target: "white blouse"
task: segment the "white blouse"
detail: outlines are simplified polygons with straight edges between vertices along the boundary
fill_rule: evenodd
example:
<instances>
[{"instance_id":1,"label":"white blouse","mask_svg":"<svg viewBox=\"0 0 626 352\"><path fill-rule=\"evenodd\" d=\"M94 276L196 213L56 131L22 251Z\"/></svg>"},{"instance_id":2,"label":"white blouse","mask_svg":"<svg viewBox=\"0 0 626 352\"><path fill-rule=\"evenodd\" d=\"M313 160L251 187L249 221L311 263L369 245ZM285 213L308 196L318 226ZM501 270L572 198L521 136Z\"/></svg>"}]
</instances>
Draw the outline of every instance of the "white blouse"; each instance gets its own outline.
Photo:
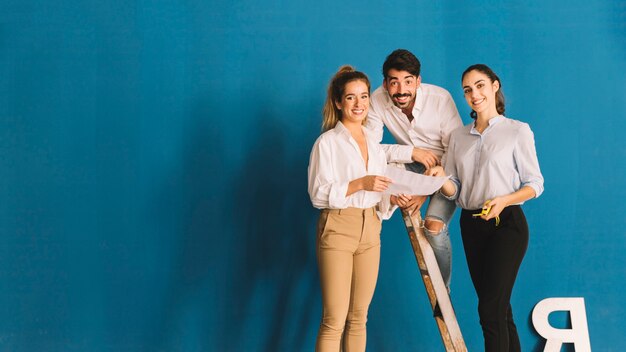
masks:
<instances>
[{"instance_id":1,"label":"white blouse","mask_svg":"<svg viewBox=\"0 0 626 352\"><path fill-rule=\"evenodd\" d=\"M384 175L387 165L386 155L381 146L368 135L367 129L363 128L367 142L368 158L367 169L358 145L344 125L339 121L334 128L323 133L316 141L311 152L308 170L308 190L313 206L319 209L344 209L350 207L366 209L378 205L380 219L389 219L397 206L392 207L389 200L390 196L382 193L362 190L346 196L349 182L367 175Z\"/></svg>"}]
</instances>

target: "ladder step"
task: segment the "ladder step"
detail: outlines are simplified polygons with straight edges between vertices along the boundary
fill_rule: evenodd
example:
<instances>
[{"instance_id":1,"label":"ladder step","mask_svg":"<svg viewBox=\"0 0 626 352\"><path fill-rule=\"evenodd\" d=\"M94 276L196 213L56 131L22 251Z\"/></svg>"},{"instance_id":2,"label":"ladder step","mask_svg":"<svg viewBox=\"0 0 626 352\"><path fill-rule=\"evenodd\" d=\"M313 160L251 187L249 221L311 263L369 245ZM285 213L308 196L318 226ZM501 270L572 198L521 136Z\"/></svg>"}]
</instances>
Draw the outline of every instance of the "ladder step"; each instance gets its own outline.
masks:
<instances>
[{"instance_id":1,"label":"ladder step","mask_svg":"<svg viewBox=\"0 0 626 352\"><path fill-rule=\"evenodd\" d=\"M433 314L441 335L443 344L447 351L462 352L466 352L467 349L460 330L447 288L444 282L432 248L424 235L421 227L416 225L421 224L421 218L418 210L412 217L403 209L402 214L416 259L423 282L433 310Z\"/></svg>"}]
</instances>

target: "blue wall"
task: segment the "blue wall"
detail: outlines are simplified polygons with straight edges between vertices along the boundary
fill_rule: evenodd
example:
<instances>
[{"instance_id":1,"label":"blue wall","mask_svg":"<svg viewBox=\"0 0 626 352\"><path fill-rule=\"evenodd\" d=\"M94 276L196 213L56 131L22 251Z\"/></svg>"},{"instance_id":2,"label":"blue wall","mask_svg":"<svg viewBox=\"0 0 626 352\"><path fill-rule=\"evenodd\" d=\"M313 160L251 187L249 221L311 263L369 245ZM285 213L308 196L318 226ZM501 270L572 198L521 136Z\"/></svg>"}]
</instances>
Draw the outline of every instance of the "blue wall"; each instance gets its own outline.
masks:
<instances>
[{"instance_id":1,"label":"blue wall","mask_svg":"<svg viewBox=\"0 0 626 352\"><path fill-rule=\"evenodd\" d=\"M532 237L512 298L524 350L540 349L543 344L528 320L533 307L542 298L560 296L585 297L593 351L626 351L626 295L625 146L626 116L626 1L529 1L525 2L407 1L388 2L284 1L30 1L4 0L0 5L0 350L21 351L312 351L321 308L314 245L315 212L306 194L306 171L310 148L318 135L326 82L341 64L350 63L369 74L376 87L381 81L380 67L387 53L400 46L414 51L423 63L423 81L450 89L466 123L469 119L460 87L460 74L470 63L485 62L500 74L508 101L507 115L530 123L535 133L538 154L546 182L544 196L525 205ZM369 315L369 351L441 350L441 344L399 214L384 225L380 280ZM454 249L453 302L470 351L483 349L474 293L465 262L456 219L452 231ZM565 317L556 315L554 325L565 327Z\"/></svg>"}]
</instances>

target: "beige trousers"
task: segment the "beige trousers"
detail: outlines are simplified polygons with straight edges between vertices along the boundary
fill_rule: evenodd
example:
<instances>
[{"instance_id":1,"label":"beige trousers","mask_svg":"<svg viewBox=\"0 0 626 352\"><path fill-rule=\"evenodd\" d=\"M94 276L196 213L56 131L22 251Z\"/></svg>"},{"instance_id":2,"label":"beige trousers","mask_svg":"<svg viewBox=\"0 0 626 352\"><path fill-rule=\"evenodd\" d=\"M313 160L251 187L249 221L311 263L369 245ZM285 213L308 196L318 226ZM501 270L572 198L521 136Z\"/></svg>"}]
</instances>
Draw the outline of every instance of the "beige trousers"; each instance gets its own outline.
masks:
<instances>
[{"instance_id":1,"label":"beige trousers","mask_svg":"<svg viewBox=\"0 0 626 352\"><path fill-rule=\"evenodd\" d=\"M338 210L322 210L318 223L317 238L317 254L321 282L323 313L316 344L316 352L339 352L341 346L345 352L365 351L366 339L366 325L368 309L374 293L378 274L380 255L380 240L381 222L374 208L364 209L349 208Z\"/></svg>"}]
</instances>

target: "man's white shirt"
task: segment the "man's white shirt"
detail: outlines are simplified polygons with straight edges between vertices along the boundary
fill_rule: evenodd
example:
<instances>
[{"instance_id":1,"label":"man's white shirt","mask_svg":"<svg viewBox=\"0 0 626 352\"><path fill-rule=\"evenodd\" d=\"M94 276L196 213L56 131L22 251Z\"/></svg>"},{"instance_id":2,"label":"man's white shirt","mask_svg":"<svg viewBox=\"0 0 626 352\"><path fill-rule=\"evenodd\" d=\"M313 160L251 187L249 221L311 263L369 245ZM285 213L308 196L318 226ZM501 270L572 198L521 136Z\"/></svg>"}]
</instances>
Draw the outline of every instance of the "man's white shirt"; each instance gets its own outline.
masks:
<instances>
[{"instance_id":1,"label":"man's white shirt","mask_svg":"<svg viewBox=\"0 0 626 352\"><path fill-rule=\"evenodd\" d=\"M415 104L412 112L414 119L410 122L402 110L394 105L386 89L382 86L375 90L370 99L370 108L366 126L371 132L371 137L377 142L381 143L383 134L383 126L386 126L398 144L394 145L383 144L382 147L386 154L388 162L408 163L412 162L412 152L414 147L429 150L442 159L442 164L445 165L445 153L447 149L451 132L456 129L464 126L452 98L448 91L438 86L422 83L417 90Z\"/></svg>"}]
</instances>

